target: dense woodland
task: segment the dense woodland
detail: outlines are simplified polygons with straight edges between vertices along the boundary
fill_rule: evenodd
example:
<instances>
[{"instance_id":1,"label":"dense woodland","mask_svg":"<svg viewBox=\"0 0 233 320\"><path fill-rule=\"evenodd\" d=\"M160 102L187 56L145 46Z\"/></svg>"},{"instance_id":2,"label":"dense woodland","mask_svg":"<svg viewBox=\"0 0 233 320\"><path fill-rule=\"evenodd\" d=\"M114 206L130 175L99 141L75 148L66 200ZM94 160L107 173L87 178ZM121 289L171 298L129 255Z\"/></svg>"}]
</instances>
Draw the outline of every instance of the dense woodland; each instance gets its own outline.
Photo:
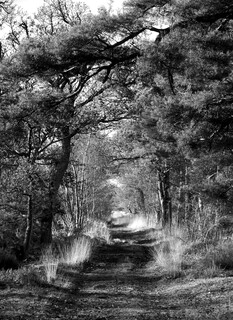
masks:
<instances>
[{"instance_id":1,"label":"dense woodland","mask_svg":"<svg viewBox=\"0 0 233 320\"><path fill-rule=\"evenodd\" d=\"M28 16L10 0L0 1L1 11L0 92L0 198L0 246L14 248L21 245L24 258L34 248L50 243L53 237L71 236L77 233L93 220L106 220L112 211L121 208L134 214L142 214L154 221L155 226L169 227L175 224L186 229L191 239L206 239L219 236L219 232L228 232L233 217L233 0L127 0L119 13L107 8L100 8L98 14L93 14L85 4L70 0L45 0L43 5L34 16Z\"/></svg>"}]
</instances>

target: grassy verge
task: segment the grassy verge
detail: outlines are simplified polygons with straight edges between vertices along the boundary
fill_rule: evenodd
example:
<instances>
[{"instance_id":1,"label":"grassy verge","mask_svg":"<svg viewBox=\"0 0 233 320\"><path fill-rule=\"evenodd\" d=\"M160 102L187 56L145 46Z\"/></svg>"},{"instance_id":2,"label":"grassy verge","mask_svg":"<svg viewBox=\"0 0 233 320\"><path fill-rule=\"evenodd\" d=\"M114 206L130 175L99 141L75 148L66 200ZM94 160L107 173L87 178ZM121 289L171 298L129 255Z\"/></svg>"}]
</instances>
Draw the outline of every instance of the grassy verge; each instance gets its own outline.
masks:
<instances>
[{"instance_id":1,"label":"grassy verge","mask_svg":"<svg viewBox=\"0 0 233 320\"><path fill-rule=\"evenodd\" d=\"M182 230L175 229L168 233L165 232L160 235L160 240L155 245L152 250L153 260L148 266L150 270L154 270L165 276L173 277L175 278L180 276L184 277L205 278L213 277L221 275L225 272L233 270L233 238L225 239L221 239L216 242L212 241L204 242L193 242L189 241Z\"/></svg>"},{"instance_id":2,"label":"grassy verge","mask_svg":"<svg viewBox=\"0 0 233 320\"><path fill-rule=\"evenodd\" d=\"M186 253L184 257L187 268L186 273L197 278L198 277L213 277L218 276L233 270L233 243L232 239L221 239L217 242L209 242L205 243L197 242L191 244Z\"/></svg>"},{"instance_id":3,"label":"grassy verge","mask_svg":"<svg viewBox=\"0 0 233 320\"><path fill-rule=\"evenodd\" d=\"M58 273L59 269L64 269L68 266L79 266L84 262L89 259L91 252L91 240L87 237L79 237L78 239L74 239L67 244L63 245L57 251L51 245L45 250L42 253L39 263L22 266L20 268L16 268L16 262L14 256L10 256L9 254L5 253L1 255L1 260L5 269L2 268L0 271L0 288L2 287L18 285L21 286L28 285L33 286L51 284L55 283L62 276Z\"/></svg>"}]
</instances>

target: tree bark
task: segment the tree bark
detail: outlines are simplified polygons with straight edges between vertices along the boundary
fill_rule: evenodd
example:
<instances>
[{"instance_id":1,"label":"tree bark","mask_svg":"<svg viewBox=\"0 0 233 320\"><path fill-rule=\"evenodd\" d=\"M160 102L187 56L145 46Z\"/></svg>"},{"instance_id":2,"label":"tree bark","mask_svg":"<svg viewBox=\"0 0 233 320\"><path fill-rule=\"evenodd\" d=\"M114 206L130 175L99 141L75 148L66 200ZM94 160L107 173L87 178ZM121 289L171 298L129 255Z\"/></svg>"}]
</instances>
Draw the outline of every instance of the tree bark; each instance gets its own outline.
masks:
<instances>
[{"instance_id":1,"label":"tree bark","mask_svg":"<svg viewBox=\"0 0 233 320\"><path fill-rule=\"evenodd\" d=\"M146 211L145 198L144 193L142 189L138 187L137 189L136 187L137 195L137 201L138 207L141 213L144 214L146 213Z\"/></svg>"},{"instance_id":2,"label":"tree bark","mask_svg":"<svg viewBox=\"0 0 233 320\"><path fill-rule=\"evenodd\" d=\"M52 239L52 226L53 218L56 213L58 202L58 192L62 182L65 173L68 167L70 158L71 148L71 139L69 135L69 127L66 127L61 130L62 135L61 144L61 148L59 156L55 159L53 167L51 171L51 174L49 187L49 191L47 199L47 203L45 208L42 213L41 222L41 243L45 245L51 243Z\"/></svg>"},{"instance_id":3,"label":"tree bark","mask_svg":"<svg viewBox=\"0 0 233 320\"><path fill-rule=\"evenodd\" d=\"M29 250L31 238L33 226L33 217L32 200L32 195L27 195L28 199L27 217L26 228L24 239L23 250L23 258L27 257L28 252Z\"/></svg>"},{"instance_id":4,"label":"tree bark","mask_svg":"<svg viewBox=\"0 0 233 320\"><path fill-rule=\"evenodd\" d=\"M158 192L160 204L161 214L161 223L163 228L167 227L171 228L172 220L172 210L171 206L170 189L170 170L166 165L165 167L158 170Z\"/></svg>"}]
</instances>

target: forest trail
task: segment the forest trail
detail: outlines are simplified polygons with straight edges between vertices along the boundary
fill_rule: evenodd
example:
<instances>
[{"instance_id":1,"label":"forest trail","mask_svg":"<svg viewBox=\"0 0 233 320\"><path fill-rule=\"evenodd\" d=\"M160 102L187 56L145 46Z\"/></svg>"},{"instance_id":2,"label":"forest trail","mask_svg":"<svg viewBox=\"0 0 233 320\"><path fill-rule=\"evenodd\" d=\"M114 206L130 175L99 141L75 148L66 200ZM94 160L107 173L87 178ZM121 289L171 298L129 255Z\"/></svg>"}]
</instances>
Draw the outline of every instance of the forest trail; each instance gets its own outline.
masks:
<instances>
[{"instance_id":1,"label":"forest trail","mask_svg":"<svg viewBox=\"0 0 233 320\"><path fill-rule=\"evenodd\" d=\"M74 319L81 320L131 320L135 319L139 320L192 319L217 319L222 320L233 319L233 279L224 277L209 279L173 279L165 278L148 270L147 264L150 259L150 249L145 245L141 245L137 243L142 238L142 233L138 233L138 239L135 232L130 234L126 229L114 228L113 233L126 234L126 238L111 244L98 246L89 262L85 264L81 272L74 268L70 268L60 271L61 276L53 285L36 287L8 288L0 291L0 320L27 320L36 319L45 320L49 319L54 320L63 319L70 320Z\"/></svg>"}]
</instances>

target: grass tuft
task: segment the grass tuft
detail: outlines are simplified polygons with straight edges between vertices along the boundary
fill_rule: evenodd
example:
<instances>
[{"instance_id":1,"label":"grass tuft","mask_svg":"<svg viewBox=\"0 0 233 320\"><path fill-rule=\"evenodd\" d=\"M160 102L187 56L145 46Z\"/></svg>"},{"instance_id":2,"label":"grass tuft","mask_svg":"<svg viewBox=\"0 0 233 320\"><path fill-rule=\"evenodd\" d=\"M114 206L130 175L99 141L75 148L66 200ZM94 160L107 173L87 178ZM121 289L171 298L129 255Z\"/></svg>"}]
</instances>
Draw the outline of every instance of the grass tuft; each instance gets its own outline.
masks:
<instances>
[{"instance_id":1,"label":"grass tuft","mask_svg":"<svg viewBox=\"0 0 233 320\"><path fill-rule=\"evenodd\" d=\"M183 243L180 239L170 239L169 241L165 242L165 244L161 246L157 253L156 262L159 267L160 267L167 273L171 276L175 277L180 274L182 266L183 258L185 247Z\"/></svg>"},{"instance_id":2,"label":"grass tuft","mask_svg":"<svg viewBox=\"0 0 233 320\"><path fill-rule=\"evenodd\" d=\"M52 283L56 280L59 261L58 257L55 255L53 251L51 246L50 245L42 254L41 260L42 258L42 264L44 267L46 278L48 283Z\"/></svg>"},{"instance_id":3,"label":"grass tuft","mask_svg":"<svg viewBox=\"0 0 233 320\"><path fill-rule=\"evenodd\" d=\"M184 258L184 254L187 247L186 243L183 239L183 235L181 230L175 229L169 234L165 231L161 236L161 240L154 246L153 250L154 254L153 255L154 257L152 265L152 268L156 269L160 269L164 273L172 277L176 277L181 274Z\"/></svg>"},{"instance_id":4,"label":"grass tuft","mask_svg":"<svg viewBox=\"0 0 233 320\"><path fill-rule=\"evenodd\" d=\"M110 243L110 233L106 223L101 221L97 221L96 220L92 221L89 221L88 225L85 228L83 234L93 239L94 238L98 240L100 240L107 243Z\"/></svg>"},{"instance_id":5,"label":"grass tuft","mask_svg":"<svg viewBox=\"0 0 233 320\"><path fill-rule=\"evenodd\" d=\"M60 261L63 263L70 265L80 264L89 259L91 252L91 242L89 238L84 236L77 239L74 239L70 244L63 246L60 250Z\"/></svg>"}]
</instances>

